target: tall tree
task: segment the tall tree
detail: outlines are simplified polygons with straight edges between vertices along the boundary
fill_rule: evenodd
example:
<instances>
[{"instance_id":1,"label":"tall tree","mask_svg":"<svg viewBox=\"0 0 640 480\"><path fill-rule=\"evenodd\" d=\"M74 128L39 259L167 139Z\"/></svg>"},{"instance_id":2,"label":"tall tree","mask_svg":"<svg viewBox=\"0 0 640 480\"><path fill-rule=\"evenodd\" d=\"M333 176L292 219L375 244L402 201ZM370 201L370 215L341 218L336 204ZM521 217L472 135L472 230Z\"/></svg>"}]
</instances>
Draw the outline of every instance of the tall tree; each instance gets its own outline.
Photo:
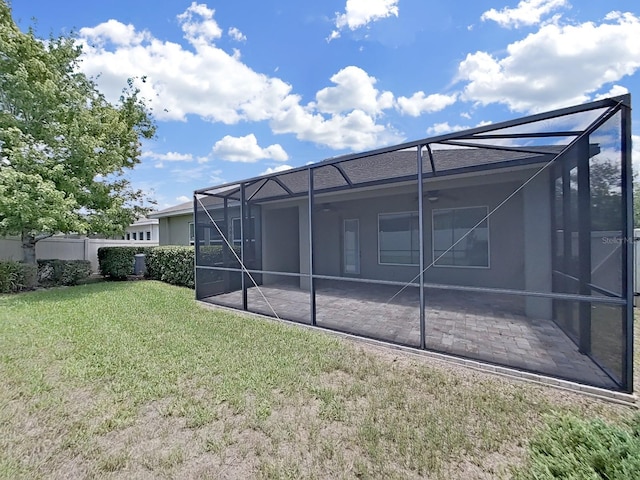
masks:
<instances>
[{"instance_id":1,"label":"tall tree","mask_svg":"<svg viewBox=\"0 0 640 480\"><path fill-rule=\"evenodd\" d=\"M145 213L143 192L132 188L124 173L139 163L141 140L155 135L155 125L132 80L123 89L119 102L112 104L100 92L95 83L80 72L81 50L73 36L52 37L46 40L38 39L32 28L24 34L12 19L10 8L6 0L0 0L0 235L18 235L22 237L23 261L35 264L35 244L40 240L57 233L118 234L138 216Z\"/></svg>"}]
</instances>

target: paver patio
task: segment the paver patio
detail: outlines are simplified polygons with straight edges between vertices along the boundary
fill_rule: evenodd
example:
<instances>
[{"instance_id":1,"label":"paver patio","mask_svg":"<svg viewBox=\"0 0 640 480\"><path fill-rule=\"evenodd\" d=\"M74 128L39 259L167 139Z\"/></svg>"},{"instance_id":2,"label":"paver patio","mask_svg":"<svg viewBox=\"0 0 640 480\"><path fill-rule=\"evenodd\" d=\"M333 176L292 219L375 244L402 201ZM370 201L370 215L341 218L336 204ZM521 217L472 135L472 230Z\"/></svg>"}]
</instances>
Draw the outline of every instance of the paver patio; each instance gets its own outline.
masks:
<instances>
[{"instance_id":1,"label":"paver patio","mask_svg":"<svg viewBox=\"0 0 640 480\"><path fill-rule=\"evenodd\" d=\"M515 296L499 296L440 289L426 289L425 331L427 349L562 378L571 378L588 384L611 388L617 388L611 378L587 356L580 353L574 342L552 321L524 316L524 300ZM389 301L400 288L393 286L344 282L340 284L319 282L316 291L316 321L318 326L399 344L418 347L420 339L419 314L419 290L410 286ZM264 300L263 295L280 318L310 324L309 292L291 285L268 285L249 289L247 293L249 311L274 316L273 312ZM237 308L242 308L242 291L236 291L207 298L207 302Z\"/></svg>"}]
</instances>

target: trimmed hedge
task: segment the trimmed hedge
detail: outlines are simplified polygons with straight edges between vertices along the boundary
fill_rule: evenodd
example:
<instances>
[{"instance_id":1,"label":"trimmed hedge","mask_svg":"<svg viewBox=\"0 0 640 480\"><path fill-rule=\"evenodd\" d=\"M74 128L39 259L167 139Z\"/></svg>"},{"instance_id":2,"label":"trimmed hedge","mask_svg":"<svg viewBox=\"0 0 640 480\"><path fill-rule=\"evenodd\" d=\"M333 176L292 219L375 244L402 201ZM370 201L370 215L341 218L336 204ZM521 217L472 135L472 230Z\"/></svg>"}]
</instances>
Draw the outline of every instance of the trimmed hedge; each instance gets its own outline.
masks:
<instances>
[{"instance_id":1,"label":"trimmed hedge","mask_svg":"<svg viewBox=\"0 0 640 480\"><path fill-rule=\"evenodd\" d=\"M228 253L228 257L226 262L224 262L223 255L223 249L221 245L213 245L209 246L204 246L200 248L200 264L210 266L219 266L225 264L226 267L235 268L240 268L240 265L236 258L232 253ZM239 259L241 254L241 250L239 246L233 246L233 249Z\"/></svg>"},{"instance_id":2,"label":"trimmed hedge","mask_svg":"<svg viewBox=\"0 0 640 480\"><path fill-rule=\"evenodd\" d=\"M145 253L146 278L157 280L172 284L191 288L195 287L194 275L195 251L193 246L161 246L159 247L103 247L97 250L100 267L100 273L113 279L124 279L133 273L134 255L141 253ZM200 250L200 256L202 264L210 266L223 265L223 249L221 245L204 246ZM230 253L225 266L239 269L239 263ZM240 256L240 247L234 246L236 253Z\"/></svg>"},{"instance_id":3,"label":"trimmed hedge","mask_svg":"<svg viewBox=\"0 0 640 480\"><path fill-rule=\"evenodd\" d=\"M76 285L82 280L88 278L91 274L91 262L87 260L69 260L49 259L37 260L38 270L38 283L42 286L48 287L53 286L67 286Z\"/></svg>"},{"instance_id":4,"label":"trimmed hedge","mask_svg":"<svg viewBox=\"0 0 640 480\"><path fill-rule=\"evenodd\" d=\"M0 261L0 293L12 293L20 291L34 289L37 284L37 266L15 261Z\"/></svg>"},{"instance_id":5,"label":"trimmed hedge","mask_svg":"<svg viewBox=\"0 0 640 480\"><path fill-rule=\"evenodd\" d=\"M176 285L194 288L194 246L162 246L160 247L155 247L146 252L146 277L157 280Z\"/></svg>"},{"instance_id":6,"label":"trimmed hedge","mask_svg":"<svg viewBox=\"0 0 640 480\"><path fill-rule=\"evenodd\" d=\"M98 249L98 257L100 274L115 280L122 280L133 274L134 266L134 255L141 253L147 254L155 247L135 246L127 246L123 247L102 247Z\"/></svg>"}]
</instances>

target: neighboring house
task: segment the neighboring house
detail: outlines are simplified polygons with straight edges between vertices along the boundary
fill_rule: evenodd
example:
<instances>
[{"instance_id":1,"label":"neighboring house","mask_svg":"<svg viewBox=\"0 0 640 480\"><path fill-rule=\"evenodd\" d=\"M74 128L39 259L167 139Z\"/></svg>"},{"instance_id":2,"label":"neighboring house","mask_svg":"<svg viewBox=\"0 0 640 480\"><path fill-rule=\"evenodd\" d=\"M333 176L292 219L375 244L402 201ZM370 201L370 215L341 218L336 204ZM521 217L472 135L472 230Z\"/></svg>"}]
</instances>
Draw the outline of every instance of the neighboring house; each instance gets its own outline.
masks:
<instances>
[{"instance_id":1,"label":"neighboring house","mask_svg":"<svg viewBox=\"0 0 640 480\"><path fill-rule=\"evenodd\" d=\"M630 133L630 99L629 95L363 153L334 158L304 167L196 191L195 213L190 202L151 215L160 219L161 243L196 243L196 297L200 300L388 341L499 364L616 390L632 391L632 237ZM226 245L238 246L246 275ZM220 245L221 255L211 254L214 245ZM196 229L188 226L196 217Z\"/></svg>"},{"instance_id":2,"label":"neighboring house","mask_svg":"<svg viewBox=\"0 0 640 480\"><path fill-rule=\"evenodd\" d=\"M148 214L148 218L158 220L158 233L159 245L193 245L194 234L193 219L193 202L190 201Z\"/></svg>"},{"instance_id":3,"label":"neighboring house","mask_svg":"<svg viewBox=\"0 0 640 480\"><path fill-rule=\"evenodd\" d=\"M128 241L145 242L150 242L159 243L159 220L156 218L144 218L144 217L137 220L129 226L126 229L123 239Z\"/></svg>"}]
</instances>

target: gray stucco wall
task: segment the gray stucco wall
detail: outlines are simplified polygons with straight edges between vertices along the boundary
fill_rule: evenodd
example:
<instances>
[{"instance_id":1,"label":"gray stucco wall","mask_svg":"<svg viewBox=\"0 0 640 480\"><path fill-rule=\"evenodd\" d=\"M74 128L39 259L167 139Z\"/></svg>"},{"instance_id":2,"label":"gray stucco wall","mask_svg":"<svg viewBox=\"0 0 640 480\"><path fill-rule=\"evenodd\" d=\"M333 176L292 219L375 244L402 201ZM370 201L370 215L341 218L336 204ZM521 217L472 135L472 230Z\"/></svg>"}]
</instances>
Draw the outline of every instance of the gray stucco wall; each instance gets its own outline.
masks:
<instances>
[{"instance_id":1,"label":"gray stucco wall","mask_svg":"<svg viewBox=\"0 0 640 480\"><path fill-rule=\"evenodd\" d=\"M290 206L281 208L275 207L262 209L262 246L263 252L262 269L268 271L276 271L294 273L300 273L299 233L298 220L298 206ZM298 279L287 277L265 275L263 277L263 283L286 282L297 283ZM268 255L263 254L268 251Z\"/></svg>"},{"instance_id":2,"label":"gray stucco wall","mask_svg":"<svg viewBox=\"0 0 640 480\"><path fill-rule=\"evenodd\" d=\"M159 245L189 245L189 223L194 221L192 213L178 216L159 218Z\"/></svg>"},{"instance_id":3,"label":"gray stucco wall","mask_svg":"<svg viewBox=\"0 0 640 480\"><path fill-rule=\"evenodd\" d=\"M389 265L380 264L378 256L378 214L417 211L417 192L385 196L383 195L336 204L337 211L315 213L314 239L316 271L320 274L342 276L342 247L341 238L344 219L359 219L360 230L361 278L380 279L407 282L412 280L419 272L419 266ZM522 195L518 194L489 219L490 268L473 268L432 266L426 270L424 279L428 282L478 286L524 288L524 277ZM446 190L434 204L424 200L425 267L432 262L432 213L434 209L476 206L487 206L489 211L515 190L518 184L508 183Z\"/></svg>"},{"instance_id":4,"label":"gray stucco wall","mask_svg":"<svg viewBox=\"0 0 640 480\"><path fill-rule=\"evenodd\" d=\"M435 283L544 291L549 291L551 275L548 185L545 178L541 177L516 194L489 218L490 268L432 266L425 271L425 281ZM393 265L380 265L378 258L378 214L418 211L417 189L414 185L328 196L319 195L315 197L314 222L314 262L316 274L343 276L343 223L345 219L359 219L361 278L409 282L420 272L417 266ZM276 271L294 271L297 267L301 273L309 273L308 232L308 208L306 200L298 200L290 209L283 209L287 205L264 207L263 226L263 268ZM507 174L480 176L470 178L448 179L439 184L425 183L425 190L438 187L439 191L438 199L435 203L424 197L425 265L432 263L432 213L434 209L485 206L491 211L513 193L531 172L512 172ZM529 308L541 315L548 313L549 302L530 302ZM292 230L297 209L297 236ZM268 233L270 222L278 233ZM298 266L292 259L298 251ZM303 280L300 287L307 288L307 283Z\"/></svg>"}]
</instances>

